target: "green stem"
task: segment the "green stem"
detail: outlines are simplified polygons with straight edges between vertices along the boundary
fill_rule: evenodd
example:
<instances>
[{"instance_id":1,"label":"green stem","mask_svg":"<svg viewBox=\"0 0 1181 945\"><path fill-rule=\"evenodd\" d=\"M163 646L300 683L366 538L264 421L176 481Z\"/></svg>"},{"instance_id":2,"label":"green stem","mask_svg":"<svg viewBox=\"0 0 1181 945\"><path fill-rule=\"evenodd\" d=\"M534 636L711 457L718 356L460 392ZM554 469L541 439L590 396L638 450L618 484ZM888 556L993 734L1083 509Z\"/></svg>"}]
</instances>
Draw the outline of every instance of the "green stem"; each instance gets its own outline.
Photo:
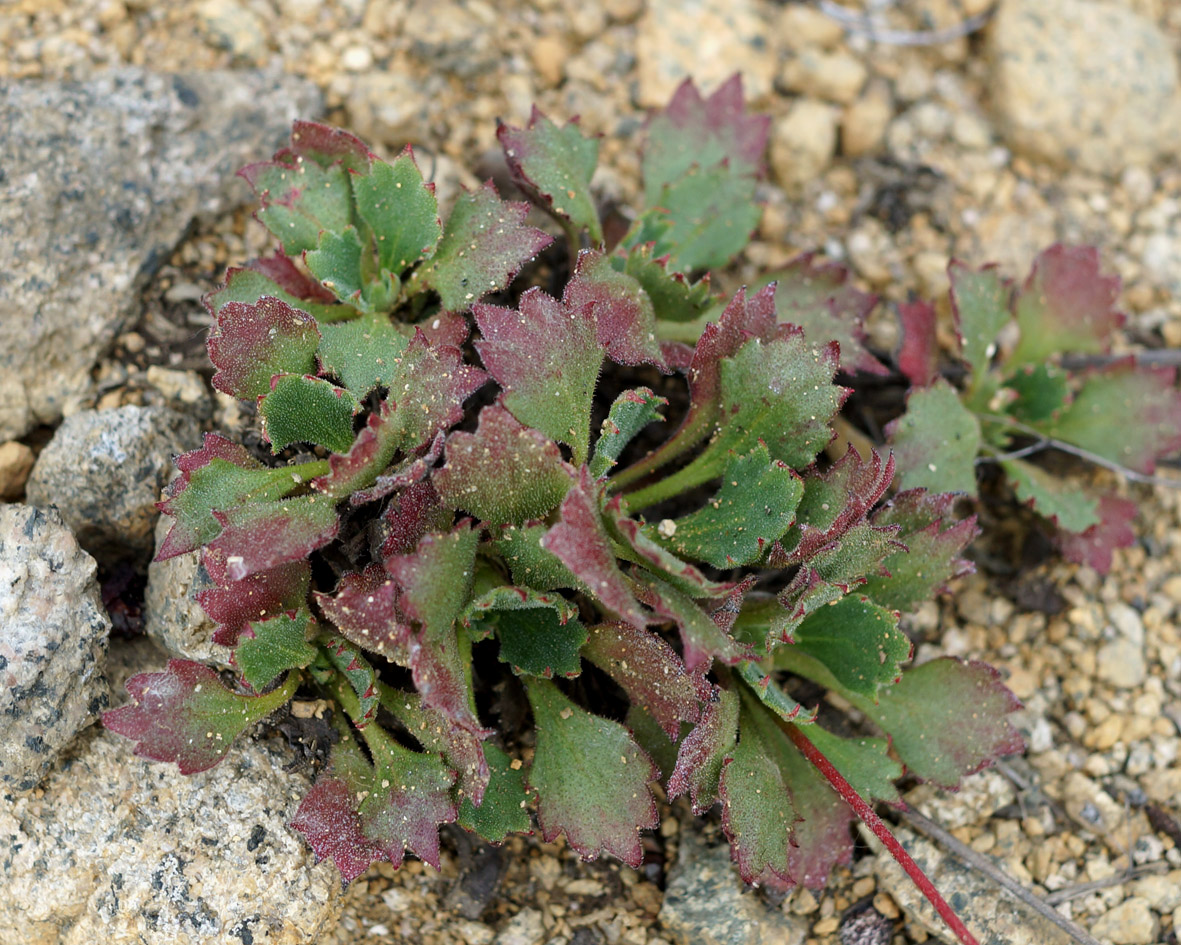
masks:
<instances>
[{"instance_id":1,"label":"green stem","mask_svg":"<svg viewBox=\"0 0 1181 945\"><path fill-rule=\"evenodd\" d=\"M686 466L674 473L626 495L629 508L634 512L674 497L683 492L688 491L720 475L720 470L714 468L712 457L706 452L696 458Z\"/></svg>"}]
</instances>

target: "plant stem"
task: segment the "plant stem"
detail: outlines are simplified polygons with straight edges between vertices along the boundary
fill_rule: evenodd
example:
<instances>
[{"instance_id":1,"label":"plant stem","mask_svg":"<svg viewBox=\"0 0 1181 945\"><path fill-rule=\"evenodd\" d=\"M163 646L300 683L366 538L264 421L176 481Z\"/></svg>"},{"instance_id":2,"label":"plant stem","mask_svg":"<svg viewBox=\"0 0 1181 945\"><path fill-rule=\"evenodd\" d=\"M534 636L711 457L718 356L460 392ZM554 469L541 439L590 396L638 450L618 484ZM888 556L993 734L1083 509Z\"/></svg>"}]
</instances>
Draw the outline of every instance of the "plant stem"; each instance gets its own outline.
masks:
<instances>
[{"instance_id":1,"label":"plant stem","mask_svg":"<svg viewBox=\"0 0 1181 945\"><path fill-rule=\"evenodd\" d=\"M783 727L793 743L819 771L857 815L885 846L963 945L979 945L978 941L971 933L921 869L868 803L859 795L830 762L796 725L789 724Z\"/></svg>"}]
</instances>

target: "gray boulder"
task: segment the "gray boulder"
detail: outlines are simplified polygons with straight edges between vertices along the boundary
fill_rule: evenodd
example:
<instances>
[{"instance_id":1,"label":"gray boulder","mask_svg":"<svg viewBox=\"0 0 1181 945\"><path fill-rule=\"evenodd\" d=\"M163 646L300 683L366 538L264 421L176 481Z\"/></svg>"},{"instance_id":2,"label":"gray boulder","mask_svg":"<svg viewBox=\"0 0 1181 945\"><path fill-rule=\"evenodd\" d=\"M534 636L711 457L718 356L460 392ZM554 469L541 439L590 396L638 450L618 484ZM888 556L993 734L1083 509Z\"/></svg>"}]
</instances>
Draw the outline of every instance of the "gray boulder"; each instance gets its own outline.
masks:
<instances>
[{"instance_id":1,"label":"gray boulder","mask_svg":"<svg viewBox=\"0 0 1181 945\"><path fill-rule=\"evenodd\" d=\"M45 780L43 793L18 799L0 798L0 861L4 870L5 895L0 898L0 941L36 945L174 945L180 941L193 945L312 945L333 926L340 911L340 878L330 860L315 865L313 853L287 824L310 785L306 774L284 772L285 748L243 737L218 766L194 776L181 776L175 765L147 761L133 754L133 742L97 726L80 739ZM162 670L167 656L142 637L133 644L115 643L111 652L112 687L121 694L123 679L132 672Z\"/></svg>"},{"instance_id":2,"label":"gray boulder","mask_svg":"<svg viewBox=\"0 0 1181 945\"><path fill-rule=\"evenodd\" d=\"M200 446L200 432L194 419L165 407L127 406L103 411L83 410L66 418L38 458L25 487L28 503L43 507L56 506L85 549L104 561L130 555L144 558L153 546L153 531L158 514L156 503L173 470L172 457L177 453Z\"/></svg>"},{"instance_id":3,"label":"gray boulder","mask_svg":"<svg viewBox=\"0 0 1181 945\"><path fill-rule=\"evenodd\" d=\"M15 504L0 504L0 719L0 788L9 793L26 792L35 788L61 751L108 706L108 688L102 673L110 624L100 599L94 559L83 551L57 512Z\"/></svg>"},{"instance_id":4,"label":"gray boulder","mask_svg":"<svg viewBox=\"0 0 1181 945\"><path fill-rule=\"evenodd\" d=\"M265 159L284 140L295 117L313 117L321 107L320 95L309 81L281 73L237 72L165 74L125 67L85 81L0 81L0 126L5 140L0 160L0 308L0 442L19 437L36 425L56 423L64 404L82 399L91 388L90 369L115 336L138 316L138 292L186 232L194 218L218 216L249 199L249 189L234 174L245 163Z\"/></svg>"}]
</instances>

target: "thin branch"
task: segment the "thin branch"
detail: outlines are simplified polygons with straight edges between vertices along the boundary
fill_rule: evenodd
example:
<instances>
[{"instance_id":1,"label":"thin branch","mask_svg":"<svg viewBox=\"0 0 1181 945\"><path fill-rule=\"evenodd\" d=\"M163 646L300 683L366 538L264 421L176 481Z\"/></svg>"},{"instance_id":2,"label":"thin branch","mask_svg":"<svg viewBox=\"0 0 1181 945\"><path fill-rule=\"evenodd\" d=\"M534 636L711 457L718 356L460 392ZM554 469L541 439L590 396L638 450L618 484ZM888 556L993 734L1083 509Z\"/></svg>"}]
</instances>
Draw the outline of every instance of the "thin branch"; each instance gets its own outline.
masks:
<instances>
[{"instance_id":1,"label":"thin branch","mask_svg":"<svg viewBox=\"0 0 1181 945\"><path fill-rule=\"evenodd\" d=\"M874 833L919 889L963 945L980 945L976 939L922 870L872 808L848 782L825 756L807 737L796 724L787 724L782 727L793 743L816 768L869 829Z\"/></svg>"},{"instance_id":2,"label":"thin branch","mask_svg":"<svg viewBox=\"0 0 1181 945\"><path fill-rule=\"evenodd\" d=\"M1053 891L1044 897L1044 902L1053 906L1079 897L1100 889L1107 888L1120 884L1138 876L1166 871L1169 867L1166 863L1159 861L1143 864L1120 871L1107 878L1083 883Z\"/></svg>"},{"instance_id":3,"label":"thin branch","mask_svg":"<svg viewBox=\"0 0 1181 945\"><path fill-rule=\"evenodd\" d=\"M1054 909L1043 900L1035 896L1014 880L990 859L972 849L943 828L912 808L904 807L900 812L901 817L910 824L947 849L958 858L984 874L1083 945L1103 945L1086 931Z\"/></svg>"},{"instance_id":4,"label":"thin branch","mask_svg":"<svg viewBox=\"0 0 1181 945\"><path fill-rule=\"evenodd\" d=\"M867 13L860 14L845 8L832 0L819 0L819 9L842 25L848 32L866 37L873 41L891 45L910 46L926 46L944 44L967 36L983 27L993 15L996 6L952 26L941 29L920 31L898 30L882 26L879 20Z\"/></svg>"},{"instance_id":5,"label":"thin branch","mask_svg":"<svg viewBox=\"0 0 1181 945\"><path fill-rule=\"evenodd\" d=\"M1116 473L1131 481L1145 484L1181 488L1181 478L1155 476L1138 472L1083 448L1045 435L1036 429L1010 417L987 414L979 414L979 418L1004 425L1030 436L1037 437L1043 446L1053 448L1070 454Z\"/></svg>"},{"instance_id":6,"label":"thin branch","mask_svg":"<svg viewBox=\"0 0 1181 945\"><path fill-rule=\"evenodd\" d=\"M1069 370L1077 370L1093 367L1104 367L1127 359L1130 354L1112 355L1096 355L1064 354L1061 359L1062 367ZM1181 349L1175 348L1149 349L1135 352L1130 355L1139 364L1156 366L1181 367Z\"/></svg>"}]
</instances>

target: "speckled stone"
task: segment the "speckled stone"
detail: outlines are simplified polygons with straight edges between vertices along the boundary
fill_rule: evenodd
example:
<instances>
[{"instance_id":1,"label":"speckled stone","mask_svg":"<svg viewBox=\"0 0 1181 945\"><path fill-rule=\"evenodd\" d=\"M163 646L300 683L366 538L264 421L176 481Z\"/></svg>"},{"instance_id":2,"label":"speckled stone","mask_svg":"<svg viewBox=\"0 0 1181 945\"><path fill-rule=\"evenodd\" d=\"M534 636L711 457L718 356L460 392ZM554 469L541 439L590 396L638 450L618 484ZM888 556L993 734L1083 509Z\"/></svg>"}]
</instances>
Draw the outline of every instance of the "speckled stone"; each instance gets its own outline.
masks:
<instances>
[{"instance_id":1,"label":"speckled stone","mask_svg":"<svg viewBox=\"0 0 1181 945\"><path fill-rule=\"evenodd\" d=\"M196 592L214 586L200 563L200 551L195 551L161 561L153 560L149 567L144 603L145 632L172 656L225 667L229 666L230 649L212 643L211 638L216 626L205 614L193 596ZM161 515L157 522L155 533L156 547L160 546L175 520L171 517Z\"/></svg>"},{"instance_id":2,"label":"speckled stone","mask_svg":"<svg viewBox=\"0 0 1181 945\"><path fill-rule=\"evenodd\" d=\"M269 743L241 739L219 766L188 778L180 775L175 766L136 758L131 741L97 726L77 741L33 796L0 799L0 861L7 895L0 897L0 941L36 945L312 945L335 923L339 909L340 877L329 861L314 866L312 852L286 824L309 786L306 776L281 770L288 759ZM111 654L115 666L113 684L132 671L158 670L166 656L143 638L133 648L119 642Z\"/></svg>"},{"instance_id":3,"label":"speckled stone","mask_svg":"<svg viewBox=\"0 0 1181 945\"><path fill-rule=\"evenodd\" d=\"M933 843L903 827L894 827L892 831L907 851L977 938L981 945L1068 945L1074 941L1068 934L988 879ZM950 940L952 934L909 877L875 838L869 842L879 851L875 871L880 886L889 893L906 914L939 940ZM868 831L861 834L869 840Z\"/></svg>"},{"instance_id":4,"label":"speckled stone","mask_svg":"<svg viewBox=\"0 0 1181 945\"><path fill-rule=\"evenodd\" d=\"M40 507L56 506L85 549L104 560L129 554L144 557L151 548L161 490L173 472L172 456L200 445L200 431L194 419L165 407L127 406L104 411L81 411L65 419L39 457L25 487L29 503Z\"/></svg>"},{"instance_id":5,"label":"speckled stone","mask_svg":"<svg viewBox=\"0 0 1181 945\"><path fill-rule=\"evenodd\" d=\"M102 672L110 623L100 601L95 560L83 551L56 511L14 504L0 506L0 719L0 787L13 793L33 790L65 746L108 705L108 691Z\"/></svg>"},{"instance_id":6,"label":"speckled stone","mask_svg":"<svg viewBox=\"0 0 1181 945\"><path fill-rule=\"evenodd\" d=\"M91 389L90 367L137 312L139 290L188 230L193 217L211 218L250 199L249 189L234 174L245 163L265 158L286 137L292 118L317 114L320 95L308 81L282 73L232 72L164 74L125 67L84 82L0 81L0 128L4 128L3 173L0 184L0 270L0 441L19 437L38 423L52 424L61 416L63 405L77 402Z\"/></svg>"},{"instance_id":7,"label":"speckled stone","mask_svg":"<svg viewBox=\"0 0 1181 945\"><path fill-rule=\"evenodd\" d=\"M747 100L758 100L770 94L778 63L775 51L770 44L771 28L755 0L648 0L645 13L637 23L636 53L639 104L646 107L663 107L683 80L691 76L703 92L710 93L735 72L742 72Z\"/></svg>"},{"instance_id":8,"label":"speckled stone","mask_svg":"<svg viewBox=\"0 0 1181 945\"><path fill-rule=\"evenodd\" d=\"M760 896L741 881L730 860L730 850L724 841L711 844L702 839L697 828L690 826L680 831L680 845L676 863L670 872L659 920L665 932L676 945L801 945L807 937L808 927L806 920L770 907Z\"/></svg>"},{"instance_id":9,"label":"speckled stone","mask_svg":"<svg viewBox=\"0 0 1181 945\"><path fill-rule=\"evenodd\" d=\"M1181 143L1181 106L1176 58L1169 40L1157 26L1122 4L1087 0L1003 0L989 30L992 99L1004 134L1015 150L1060 165L1116 175L1129 165L1148 164L1164 152L1174 152Z\"/></svg>"}]
</instances>

